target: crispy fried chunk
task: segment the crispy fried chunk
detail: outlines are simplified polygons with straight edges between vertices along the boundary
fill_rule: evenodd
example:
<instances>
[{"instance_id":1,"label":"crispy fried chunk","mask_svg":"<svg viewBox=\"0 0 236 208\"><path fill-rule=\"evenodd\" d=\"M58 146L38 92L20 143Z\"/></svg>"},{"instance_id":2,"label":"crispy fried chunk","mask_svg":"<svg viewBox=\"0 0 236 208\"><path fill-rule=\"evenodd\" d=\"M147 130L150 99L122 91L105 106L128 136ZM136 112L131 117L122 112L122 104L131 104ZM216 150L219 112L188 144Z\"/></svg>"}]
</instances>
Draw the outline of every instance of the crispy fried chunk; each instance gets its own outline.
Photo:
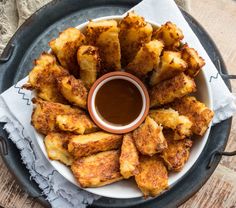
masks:
<instances>
[{"instance_id":1,"label":"crispy fried chunk","mask_svg":"<svg viewBox=\"0 0 236 208\"><path fill-rule=\"evenodd\" d=\"M167 144L162 132L162 127L157 124L153 119L148 116L143 124L138 127L133 133L133 137L137 148L142 154L151 156L155 154L163 151L167 146Z\"/></svg>"},{"instance_id":2,"label":"crispy fried chunk","mask_svg":"<svg viewBox=\"0 0 236 208\"><path fill-rule=\"evenodd\" d=\"M201 69L205 64L205 62L203 58L199 56L196 50L192 48L188 47L188 46L186 43L182 48L182 59L186 61L188 65L186 72L189 76L194 77L199 73Z\"/></svg>"},{"instance_id":3,"label":"crispy fried chunk","mask_svg":"<svg viewBox=\"0 0 236 208\"><path fill-rule=\"evenodd\" d=\"M122 65L125 66L133 60L137 53L140 49L142 45L143 44L148 42L151 41L152 32L153 30L151 25L144 20L144 18L138 15L133 12L129 12L126 17L122 19L120 23L119 22L120 31L119 35L121 47L122 61Z\"/></svg>"},{"instance_id":4,"label":"crispy fried chunk","mask_svg":"<svg viewBox=\"0 0 236 208\"><path fill-rule=\"evenodd\" d=\"M141 78L145 77L146 76L148 72L152 71L158 64L160 55L164 46L162 42L157 40L154 40L144 44L139 50L133 60L128 64L126 68L127 70L128 71Z\"/></svg>"},{"instance_id":5,"label":"crispy fried chunk","mask_svg":"<svg viewBox=\"0 0 236 208\"><path fill-rule=\"evenodd\" d=\"M188 94L196 91L196 85L193 79L183 73L180 74L168 80L163 81L153 87L150 92L150 97L151 107L158 106L160 106L171 102L178 98L180 98Z\"/></svg>"},{"instance_id":6,"label":"crispy fried chunk","mask_svg":"<svg viewBox=\"0 0 236 208\"><path fill-rule=\"evenodd\" d=\"M95 81L96 81L98 74L100 71L100 62L101 60L98 52L98 48L93 46L87 45L83 45L78 49L77 56L77 60L79 64L80 68L80 78L85 84L87 88L90 88Z\"/></svg>"},{"instance_id":7,"label":"crispy fried chunk","mask_svg":"<svg viewBox=\"0 0 236 208\"><path fill-rule=\"evenodd\" d=\"M67 149L67 145L69 141L69 135L64 133L50 133L45 137L44 141L46 149L48 156L51 160L57 160L68 166L69 166L72 164L73 160L73 158L69 153Z\"/></svg>"},{"instance_id":8,"label":"crispy fried chunk","mask_svg":"<svg viewBox=\"0 0 236 208\"><path fill-rule=\"evenodd\" d=\"M182 115L186 115L193 124L192 127L193 134L194 133L201 136L205 133L214 115L214 112L207 107L204 103L202 103L192 96L185 96L184 98L176 100L175 102L171 104L171 107L176 110Z\"/></svg>"},{"instance_id":9,"label":"crispy fried chunk","mask_svg":"<svg viewBox=\"0 0 236 208\"><path fill-rule=\"evenodd\" d=\"M165 80L169 79L175 76L184 71L187 67L187 63L182 59L181 58L181 53L179 52L168 51L164 51L162 56L161 59L159 66L156 67L151 76L150 83L152 86L157 84L162 81Z\"/></svg>"},{"instance_id":10,"label":"crispy fried chunk","mask_svg":"<svg viewBox=\"0 0 236 208\"><path fill-rule=\"evenodd\" d=\"M120 58L121 60L120 44L118 34L119 36L119 29L117 26L117 22L114 20L103 20L105 21L100 21L94 22L92 21L88 23L86 33L89 43L90 44L95 46L99 48L99 54L101 58L101 67L105 72L108 71L119 70L121 69Z\"/></svg>"},{"instance_id":11,"label":"crispy fried chunk","mask_svg":"<svg viewBox=\"0 0 236 208\"><path fill-rule=\"evenodd\" d=\"M59 115L67 115L82 116L80 115L85 113L81 110L77 108L73 108L68 105L57 103L52 102L44 101L40 99L33 99L34 104L36 105L33 112L32 117L32 124L38 132L42 133L42 134L46 135L51 132L58 130L56 123L56 117Z\"/></svg>"},{"instance_id":12,"label":"crispy fried chunk","mask_svg":"<svg viewBox=\"0 0 236 208\"><path fill-rule=\"evenodd\" d=\"M81 187L85 188L88 187L98 187L113 183L122 180L123 178L119 170L120 169L119 164L119 160L120 152L117 150L111 150L113 151L108 151L85 157L78 159L72 164L71 169L74 175Z\"/></svg>"},{"instance_id":13,"label":"crispy fried chunk","mask_svg":"<svg viewBox=\"0 0 236 208\"><path fill-rule=\"evenodd\" d=\"M167 139L168 147L168 148L164 150L161 154L161 156L164 160L168 168L168 170L178 171L182 171L181 170L187 161L189 157L190 151L190 149L192 145L192 140L188 139L179 140L179 141L174 140L174 132L172 131L164 131L165 138Z\"/></svg>"},{"instance_id":14,"label":"crispy fried chunk","mask_svg":"<svg viewBox=\"0 0 236 208\"><path fill-rule=\"evenodd\" d=\"M96 133L92 133L84 135L72 135L68 147L69 152L76 158L77 158L94 154L100 152L114 149L118 149L121 146L122 142L122 135L117 135L104 132L94 132Z\"/></svg>"},{"instance_id":15,"label":"crispy fried chunk","mask_svg":"<svg viewBox=\"0 0 236 208\"><path fill-rule=\"evenodd\" d=\"M180 46L180 42L184 37L183 33L182 32L174 23L170 22L167 22L159 28L153 32L153 34L152 38L164 41L164 45L165 45L167 49L174 49L179 47Z\"/></svg>"},{"instance_id":16,"label":"crispy fried chunk","mask_svg":"<svg viewBox=\"0 0 236 208\"><path fill-rule=\"evenodd\" d=\"M82 45L85 44L85 36L78 29L70 27L59 34L59 37L49 42L49 44L53 52L57 57L61 65L71 72L74 76L78 77L79 75L79 67L78 65L76 56L78 48Z\"/></svg>"},{"instance_id":17,"label":"crispy fried chunk","mask_svg":"<svg viewBox=\"0 0 236 208\"><path fill-rule=\"evenodd\" d=\"M75 77L71 75L69 76L65 76L57 78L58 86L59 90L64 97L71 103L79 107L86 109L87 107L87 101L88 91L81 80L75 78Z\"/></svg>"},{"instance_id":18,"label":"crispy fried chunk","mask_svg":"<svg viewBox=\"0 0 236 208\"><path fill-rule=\"evenodd\" d=\"M175 134L174 139L178 140L187 137L191 136L192 132L191 130L192 124L188 117L181 115L176 111L170 108L168 109L162 109L152 110L149 112L149 116L158 124L163 126L165 128L169 128L175 131Z\"/></svg>"},{"instance_id":19,"label":"crispy fried chunk","mask_svg":"<svg viewBox=\"0 0 236 208\"><path fill-rule=\"evenodd\" d=\"M47 101L66 103L66 101L59 91L57 87L57 83L56 80L58 77L68 75L68 74L67 70L66 70L57 64L55 56L52 56L54 55L43 52L37 60L35 60L35 65L31 72L29 74L29 79L27 84L22 87L24 87L30 89L35 89L37 93L37 96Z\"/></svg>"},{"instance_id":20,"label":"crispy fried chunk","mask_svg":"<svg viewBox=\"0 0 236 208\"><path fill-rule=\"evenodd\" d=\"M168 188L168 173L166 168L162 160L159 156L155 155L151 157L141 155L140 158L139 173L135 176L135 180L138 186L143 193L145 197L150 196L154 197L158 195L163 191Z\"/></svg>"},{"instance_id":21,"label":"crispy fried chunk","mask_svg":"<svg viewBox=\"0 0 236 208\"><path fill-rule=\"evenodd\" d=\"M131 133L127 134L125 134L123 138L123 143L122 143L120 159L119 158L120 164L120 171L124 178L127 179L137 174L138 172L137 165L138 167L139 162L139 158L137 149L134 143L133 137Z\"/></svg>"},{"instance_id":22,"label":"crispy fried chunk","mask_svg":"<svg viewBox=\"0 0 236 208\"><path fill-rule=\"evenodd\" d=\"M94 132L98 130L98 128L90 118L86 114L83 114L79 115L57 115L56 118L56 123L59 129L67 132L71 132L77 134L86 134Z\"/></svg>"}]
</instances>

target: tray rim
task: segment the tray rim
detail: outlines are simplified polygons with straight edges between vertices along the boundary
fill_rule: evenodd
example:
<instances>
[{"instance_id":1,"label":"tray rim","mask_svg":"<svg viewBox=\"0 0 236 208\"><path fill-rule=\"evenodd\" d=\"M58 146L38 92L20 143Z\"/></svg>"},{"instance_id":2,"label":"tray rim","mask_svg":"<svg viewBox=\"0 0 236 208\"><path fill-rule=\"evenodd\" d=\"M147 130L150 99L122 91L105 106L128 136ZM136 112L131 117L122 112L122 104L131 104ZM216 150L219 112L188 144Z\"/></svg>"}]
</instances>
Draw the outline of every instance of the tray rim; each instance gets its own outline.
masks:
<instances>
[{"instance_id":1,"label":"tray rim","mask_svg":"<svg viewBox=\"0 0 236 208\"><path fill-rule=\"evenodd\" d=\"M44 10L48 8L46 7L50 7L60 1L58 0L54 0L41 8L34 13L35 14L32 14L30 18L26 20L26 21L16 32L10 40L4 50L2 54L2 57L7 54L7 52L11 46L11 45L17 37L17 35L23 31L24 31L24 27L29 26L31 23L31 19L36 17L39 13L44 12L46 12ZM184 14L184 16L186 15L190 17L198 26L200 26L202 31L204 31L204 32L209 40L210 40L212 45L213 45L216 52L219 56L222 62L223 68L228 75L228 72L226 68L222 57L219 51L214 42L204 28L200 25L196 19L195 19L189 14L185 11L181 10ZM217 166L221 158L221 156L219 156L216 163L214 165L210 174L208 174L208 177L205 177L204 183L202 183L197 189L196 187L196 191L192 192L191 196L195 194L205 183L212 174ZM228 130L226 140L223 146L222 146L224 151L225 148L227 143L231 128L232 118L228 119L227 119L229 127ZM15 177L18 181L18 179L15 172L14 171L5 160L4 156L3 159L4 161L8 167L10 171ZM124 1L120 0L120 3L129 2L130 4L138 3L140 3L134 0L126 1ZM36 200L37 200L44 205L45 205L45 199L43 198L36 198ZM228 82L226 83L231 92L231 86L230 82ZM186 201L189 197L186 197L186 199L182 199L181 204Z\"/></svg>"}]
</instances>

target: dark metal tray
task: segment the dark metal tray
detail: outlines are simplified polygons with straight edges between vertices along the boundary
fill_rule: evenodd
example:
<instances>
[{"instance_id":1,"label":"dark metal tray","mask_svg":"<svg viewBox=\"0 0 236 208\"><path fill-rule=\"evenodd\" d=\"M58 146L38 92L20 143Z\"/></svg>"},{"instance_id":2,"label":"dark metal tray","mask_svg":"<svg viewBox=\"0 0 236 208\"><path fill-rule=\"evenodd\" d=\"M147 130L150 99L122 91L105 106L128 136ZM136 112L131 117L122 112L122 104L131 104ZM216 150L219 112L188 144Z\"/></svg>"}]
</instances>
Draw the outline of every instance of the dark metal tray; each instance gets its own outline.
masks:
<instances>
[{"instance_id":1,"label":"dark metal tray","mask_svg":"<svg viewBox=\"0 0 236 208\"><path fill-rule=\"evenodd\" d=\"M8 88L27 75L32 66L33 60L44 50L48 50L47 42L68 26L74 26L93 18L110 15L122 14L140 1L134 0L55 0L38 11L27 20L19 29L9 43L4 51L0 60L0 93ZM128 199L115 199L103 197L93 203L92 207L138 207L147 208L176 207L184 202L188 199L201 188L211 175L217 166L221 158L221 154L215 154L224 150L226 145L231 127L231 118L219 123L211 129L210 135L207 143L202 153L197 161L185 176L172 188L157 198L146 200L142 198ZM7 133L2 129L3 123L0 127L0 133L7 146L7 150L2 156L7 166L24 190L31 196L35 198L46 207L50 207L35 182L30 180L30 174L22 163L18 149L15 146L8 138ZM226 68L221 56L214 43L204 29L186 12L182 11L186 19L195 33L196 33L207 52L218 69L227 74ZM229 81L225 80L226 85L231 89ZM209 160L211 163L209 167Z\"/></svg>"}]
</instances>

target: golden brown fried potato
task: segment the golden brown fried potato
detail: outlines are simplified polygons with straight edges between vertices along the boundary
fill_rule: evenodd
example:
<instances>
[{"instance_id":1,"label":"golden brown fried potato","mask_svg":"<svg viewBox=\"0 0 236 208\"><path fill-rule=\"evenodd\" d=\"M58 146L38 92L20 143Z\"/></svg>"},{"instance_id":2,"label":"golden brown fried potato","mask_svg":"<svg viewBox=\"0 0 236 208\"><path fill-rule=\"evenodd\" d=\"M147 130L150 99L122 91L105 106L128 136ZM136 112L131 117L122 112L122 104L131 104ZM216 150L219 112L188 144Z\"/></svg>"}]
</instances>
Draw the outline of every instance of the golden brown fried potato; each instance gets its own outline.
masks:
<instances>
[{"instance_id":1,"label":"golden brown fried potato","mask_svg":"<svg viewBox=\"0 0 236 208\"><path fill-rule=\"evenodd\" d=\"M188 94L196 91L196 85L193 79L183 73L180 73L180 74L168 80L163 81L153 87L150 92L150 99L151 107L158 106L160 106L171 102L178 98L180 98Z\"/></svg>"},{"instance_id":2,"label":"golden brown fried potato","mask_svg":"<svg viewBox=\"0 0 236 208\"><path fill-rule=\"evenodd\" d=\"M164 150L161 154L161 156L164 160L168 168L168 170L179 171L182 169L189 157L190 151L190 149L192 145L192 140L188 139L179 140L179 141L174 140L174 133L173 131L164 132L164 133L166 140L167 138L168 148Z\"/></svg>"},{"instance_id":3,"label":"golden brown fried potato","mask_svg":"<svg viewBox=\"0 0 236 208\"><path fill-rule=\"evenodd\" d=\"M35 60L35 65L31 72L29 74L29 78L28 83L23 86L24 87L28 89L35 89L37 92L37 96L45 100L55 102L66 103L66 101L59 91L57 87L56 79L61 76L65 76L68 75L68 71L63 68L56 63L56 59L53 55L43 52L37 60Z\"/></svg>"},{"instance_id":4,"label":"golden brown fried potato","mask_svg":"<svg viewBox=\"0 0 236 208\"><path fill-rule=\"evenodd\" d=\"M104 132L94 132L96 133L92 133L84 135L72 135L70 141L68 145L68 151L76 158L82 157L94 154L100 152L114 149L118 149L121 146L122 142L122 135L117 135Z\"/></svg>"},{"instance_id":5,"label":"golden brown fried potato","mask_svg":"<svg viewBox=\"0 0 236 208\"><path fill-rule=\"evenodd\" d=\"M140 155L140 159L139 172L135 177L136 182L138 186L143 193L145 197L150 196L154 197L158 195L163 191L168 188L168 173L166 168L162 160L159 156L155 155L151 157L147 156Z\"/></svg>"},{"instance_id":6,"label":"golden brown fried potato","mask_svg":"<svg viewBox=\"0 0 236 208\"><path fill-rule=\"evenodd\" d=\"M185 96L184 98L176 100L175 102L171 104L171 107L176 110L182 115L184 115L188 117L193 124L192 127L193 134L194 133L201 136L204 135L204 134L208 127L214 115L214 112L211 110L204 104L196 100L196 98L192 96Z\"/></svg>"},{"instance_id":7,"label":"golden brown fried potato","mask_svg":"<svg viewBox=\"0 0 236 208\"><path fill-rule=\"evenodd\" d=\"M80 46L77 53L77 60L79 64L80 68L80 78L85 84L87 88L90 88L95 81L96 81L98 74L100 71L100 57L98 52L98 48L93 46L87 45L82 45L84 46Z\"/></svg>"},{"instance_id":8,"label":"golden brown fried potato","mask_svg":"<svg viewBox=\"0 0 236 208\"><path fill-rule=\"evenodd\" d=\"M123 143L122 143L120 159L119 158L120 164L120 171L124 178L127 179L137 174L138 172L137 165L138 167L139 162L139 158L137 149L134 143L133 137L131 133L127 134L125 134L123 138Z\"/></svg>"},{"instance_id":9,"label":"golden brown fried potato","mask_svg":"<svg viewBox=\"0 0 236 208\"><path fill-rule=\"evenodd\" d=\"M157 84L162 81L165 80L169 79L175 76L184 71L187 67L187 63L182 59L181 58L181 53L179 52L168 51L164 51L163 56L162 54L160 65L157 67L155 69L152 74L150 81L150 83L152 86Z\"/></svg>"},{"instance_id":10,"label":"golden brown fried potato","mask_svg":"<svg viewBox=\"0 0 236 208\"><path fill-rule=\"evenodd\" d=\"M56 123L59 129L64 131L76 133L74 134L86 134L94 132L98 130L98 128L94 123L87 115L83 114L79 115L60 115L56 116Z\"/></svg>"},{"instance_id":11,"label":"golden brown fried potato","mask_svg":"<svg viewBox=\"0 0 236 208\"><path fill-rule=\"evenodd\" d=\"M152 32L153 30L151 25L145 21L143 17L139 16L133 12L129 12L126 17L122 19L120 23L119 22L120 31L119 35L121 47L122 61L122 65L125 66L132 61L143 44L148 42L151 41Z\"/></svg>"},{"instance_id":12,"label":"golden brown fried potato","mask_svg":"<svg viewBox=\"0 0 236 208\"><path fill-rule=\"evenodd\" d=\"M57 130L56 121L57 114L58 115L70 115L79 116L84 113L83 111L77 108L73 108L68 105L57 103L52 102L44 101L40 99L33 99L33 103L34 102L36 106L33 112L32 117L32 124L38 132L42 133L42 134L46 135L49 133Z\"/></svg>"},{"instance_id":13,"label":"golden brown fried potato","mask_svg":"<svg viewBox=\"0 0 236 208\"><path fill-rule=\"evenodd\" d=\"M82 81L78 79L71 75L67 76L64 76L57 78L57 81L59 90L64 97L71 103L75 105L84 109L88 108L87 107L87 100L88 92Z\"/></svg>"},{"instance_id":14,"label":"golden brown fried potato","mask_svg":"<svg viewBox=\"0 0 236 208\"><path fill-rule=\"evenodd\" d=\"M199 73L201 69L205 64L205 62L203 58L199 56L196 50L192 48L189 48L187 44L185 44L182 49L182 59L183 59L188 63L188 67L186 71L186 72L189 76L194 77Z\"/></svg>"},{"instance_id":15,"label":"golden brown fried potato","mask_svg":"<svg viewBox=\"0 0 236 208\"><path fill-rule=\"evenodd\" d=\"M160 55L164 46L162 42L157 40L153 40L143 45L137 53L134 59L129 63L125 69L131 73L141 78L144 78L147 73L151 71L158 65L160 57Z\"/></svg>"},{"instance_id":16,"label":"golden brown fried potato","mask_svg":"<svg viewBox=\"0 0 236 208\"><path fill-rule=\"evenodd\" d=\"M162 127L157 124L153 119L148 116L147 117L144 123L137 128L133 133L133 137L137 148L142 154L151 156L157 153L162 152L166 147L167 149L167 144L162 132Z\"/></svg>"},{"instance_id":17,"label":"golden brown fried potato","mask_svg":"<svg viewBox=\"0 0 236 208\"><path fill-rule=\"evenodd\" d=\"M187 136L191 136L192 132L191 130L192 124L192 123L188 118L188 117L181 115L176 111L170 108L168 109L164 109L152 110L149 112L149 116L158 124L163 126L165 128L169 128L175 131L175 134L174 139L176 140L183 139Z\"/></svg>"},{"instance_id":18,"label":"golden brown fried potato","mask_svg":"<svg viewBox=\"0 0 236 208\"><path fill-rule=\"evenodd\" d=\"M61 65L71 72L74 76L78 77L79 73L79 67L78 65L76 56L78 48L82 45L85 44L85 36L77 29L72 27L65 30L59 34L59 37L49 42L49 44L53 52L57 57Z\"/></svg>"},{"instance_id":19,"label":"golden brown fried potato","mask_svg":"<svg viewBox=\"0 0 236 208\"><path fill-rule=\"evenodd\" d=\"M174 49L179 47L180 46L180 42L184 37L184 36L182 32L176 25L171 22L167 22L158 29L153 32L153 34L152 38L164 41L164 45L169 49Z\"/></svg>"},{"instance_id":20,"label":"golden brown fried potato","mask_svg":"<svg viewBox=\"0 0 236 208\"><path fill-rule=\"evenodd\" d=\"M93 155L86 157L81 158L77 160L72 164L71 168L74 175L81 187L85 188L88 187L98 187L113 183L122 180L123 178L119 170L119 160L120 152L117 150L111 150L113 151L109 151L103 152Z\"/></svg>"},{"instance_id":21,"label":"golden brown fried potato","mask_svg":"<svg viewBox=\"0 0 236 208\"><path fill-rule=\"evenodd\" d=\"M44 141L46 149L48 156L51 160L57 160L68 166L69 166L72 164L73 160L73 158L69 153L67 149L67 145L69 141L69 136L68 134L60 133L50 133L45 137Z\"/></svg>"},{"instance_id":22,"label":"golden brown fried potato","mask_svg":"<svg viewBox=\"0 0 236 208\"><path fill-rule=\"evenodd\" d=\"M118 34L119 36L119 29L117 26L117 22L114 20L103 20L105 21L92 22L94 21L89 22L87 26L86 36L87 36L89 43L90 44L95 46L99 48L99 54L101 58L101 65L103 70L106 71L120 70L121 69L120 58L121 60L120 44Z\"/></svg>"}]
</instances>

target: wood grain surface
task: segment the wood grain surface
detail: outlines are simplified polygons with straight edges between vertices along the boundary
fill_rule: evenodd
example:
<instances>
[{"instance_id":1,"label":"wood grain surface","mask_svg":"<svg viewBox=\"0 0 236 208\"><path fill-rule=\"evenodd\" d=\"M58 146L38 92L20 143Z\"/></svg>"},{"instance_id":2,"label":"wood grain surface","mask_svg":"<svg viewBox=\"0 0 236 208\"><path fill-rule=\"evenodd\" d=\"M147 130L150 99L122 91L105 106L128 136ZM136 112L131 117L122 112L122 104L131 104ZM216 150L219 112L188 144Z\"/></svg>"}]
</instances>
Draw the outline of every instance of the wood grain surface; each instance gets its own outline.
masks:
<instances>
[{"instance_id":1,"label":"wood grain surface","mask_svg":"<svg viewBox=\"0 0 236 208\"><path fill-rule=\"evenodd\" d=\"M196 1L192 0L187 0L189 4L190 13L197 19L208 32L215 42L219 49L225 61L227 68L231 74L236 74L236 0L200 0ZM236 208L236 157L223 157L219 165L209 180L194 196L181 206L181 208ZM43 207L27 195L19 186L7 169L0 156L0 207L9 208L41 208ZM233 123L228 144L226 150L227 151L231 151L236 150L236 119L233 119ZM232 84L233 92L236 92L236 80Z\"/></svg>"}]
</instances>

